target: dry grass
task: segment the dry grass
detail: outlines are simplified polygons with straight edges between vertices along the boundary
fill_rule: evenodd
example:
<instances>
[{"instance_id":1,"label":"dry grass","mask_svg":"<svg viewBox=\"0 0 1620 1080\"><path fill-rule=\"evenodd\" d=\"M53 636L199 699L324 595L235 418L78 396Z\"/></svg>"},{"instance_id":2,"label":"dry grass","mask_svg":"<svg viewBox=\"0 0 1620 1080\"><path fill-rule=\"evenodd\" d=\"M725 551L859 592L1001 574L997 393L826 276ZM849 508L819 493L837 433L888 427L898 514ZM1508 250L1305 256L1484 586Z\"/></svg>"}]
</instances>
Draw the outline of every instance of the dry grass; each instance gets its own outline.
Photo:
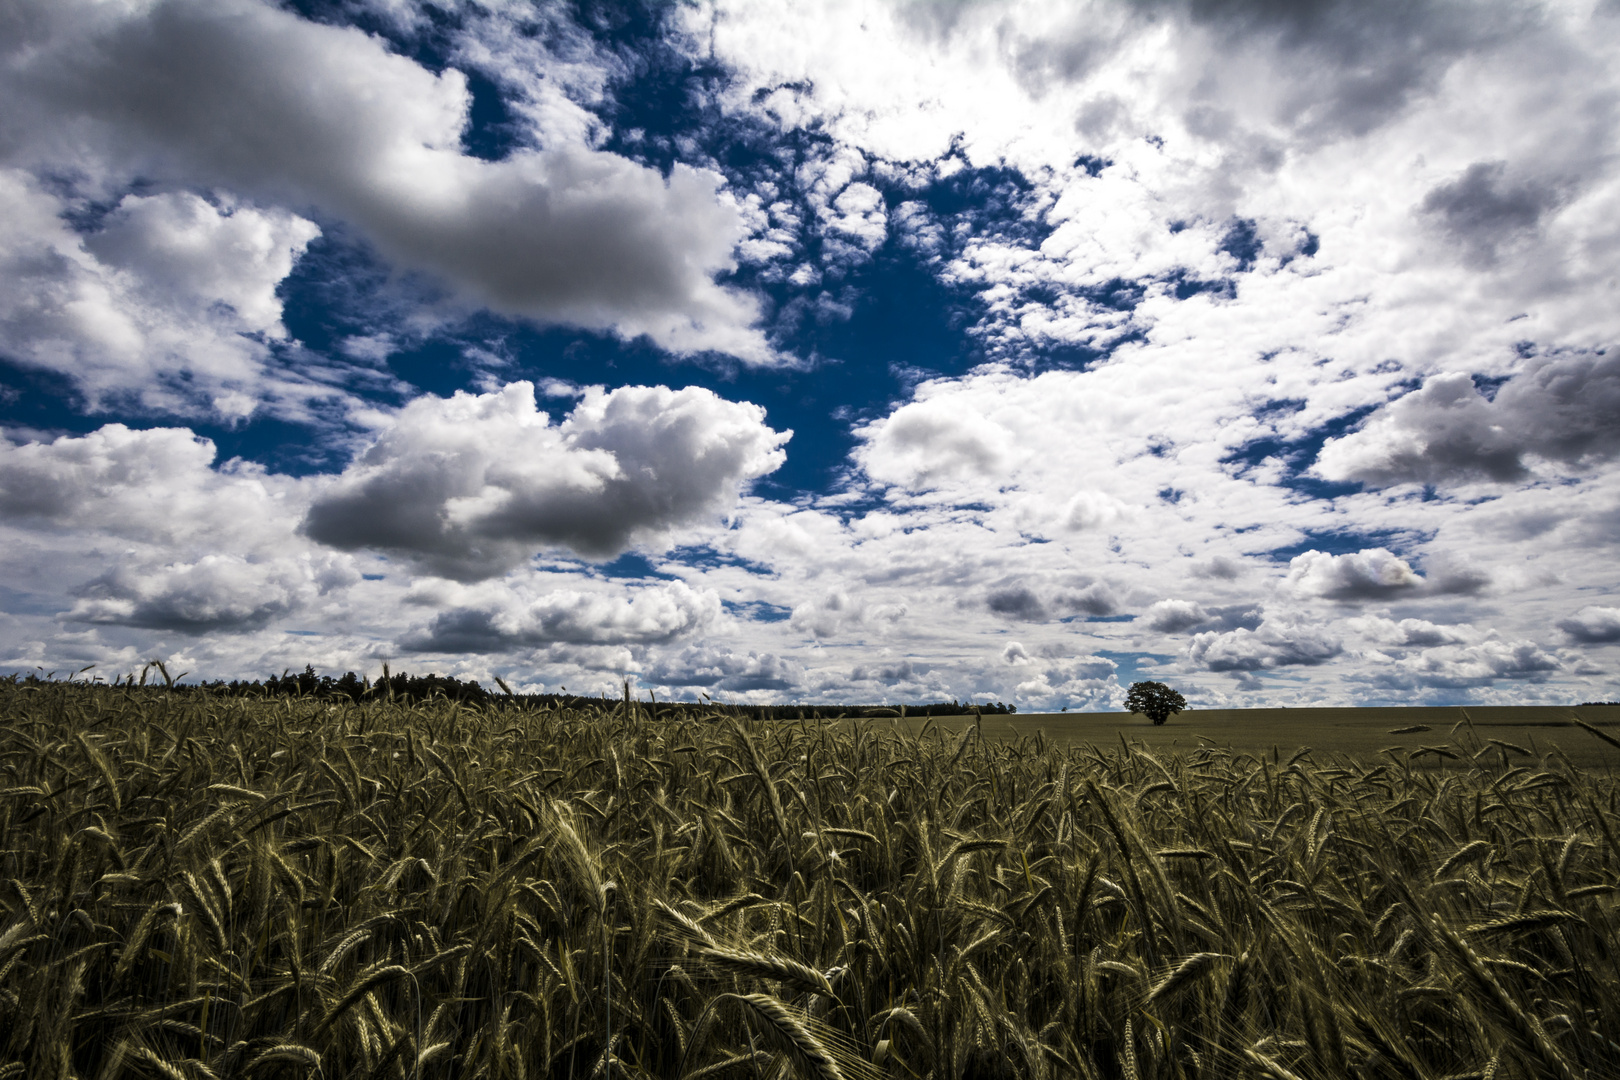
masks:
<instances>
[{"instance_id":1,"label":"dry grass","mask_svg":"<svg viewBox=\"0 0 1620 1080\"><path fill-rule=\"evenodd\" d=\"M1620 1076L1620 974L1616 954L1620 790L1610 772L1582 772L1559 753L1519 755L1463 731L1444 770L1418 760L1248 755L1212 747L1183 752L985 742L973 730L908 732L887 725L649 718L634 708L552 711L231 699L87 687L0 688L0 1078L556 1077L784 1080L895 1078L1578 1077Z\"/></svg>"}]
</instances>

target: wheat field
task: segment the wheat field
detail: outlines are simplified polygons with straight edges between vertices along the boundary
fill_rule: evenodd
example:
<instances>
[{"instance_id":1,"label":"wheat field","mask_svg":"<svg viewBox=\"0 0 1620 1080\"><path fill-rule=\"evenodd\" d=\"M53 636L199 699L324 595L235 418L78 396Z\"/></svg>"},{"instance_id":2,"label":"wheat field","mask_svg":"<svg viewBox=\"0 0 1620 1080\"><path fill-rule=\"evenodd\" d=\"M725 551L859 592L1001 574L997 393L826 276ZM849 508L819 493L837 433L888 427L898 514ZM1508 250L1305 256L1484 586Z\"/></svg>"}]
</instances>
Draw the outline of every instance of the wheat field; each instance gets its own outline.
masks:
<instances>
[{"instance_id":1,"label":"wheat field","mask_svg":"<svg viewBox=\"0 0 1620 1080\"><path fill-rule=\"evenodd\" d=\"M929 727L651 715L632 703L556 709L245 698L11 681L0 686L0 1078L670 1078L674 1080L1085 1078L1620 1077L1616 887L1620 885L1620 792L1614 776L1503 740L1474 739L1463 768L1429 769L1419 760L1249 755L1212 747L1170 755L1134 745L1068 748Z\"/></svg>"}]
</instances>

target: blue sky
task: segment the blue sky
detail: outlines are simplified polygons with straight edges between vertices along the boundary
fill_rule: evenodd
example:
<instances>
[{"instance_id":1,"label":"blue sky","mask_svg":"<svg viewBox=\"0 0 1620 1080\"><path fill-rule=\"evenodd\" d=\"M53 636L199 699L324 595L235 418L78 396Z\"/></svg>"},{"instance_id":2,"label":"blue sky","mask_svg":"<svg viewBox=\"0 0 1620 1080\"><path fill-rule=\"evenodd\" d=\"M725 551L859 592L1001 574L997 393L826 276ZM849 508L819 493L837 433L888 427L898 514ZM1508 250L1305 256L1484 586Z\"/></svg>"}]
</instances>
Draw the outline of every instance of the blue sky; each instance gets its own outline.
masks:
<instances>
[{"instance_id":1,"label":"blue sky","mask_svg":"<svg viewBox=\"0 0 1620 1080\"><path fill-rule=\"evenodd\" d=\"M938 0L543 4L466 0L20 2L0 18L0 377L0 669L125 673L156 657L203 677L256 676L291 668L437 671L540 690L607 691L625 678L664 697L813 702L995 699L1031 710L1115 708L1131 680L1157 677L1204 705L1575 702L1619 698L1620 357L1620 176L1615 166L1620 14L1609 4Z\"/></svg>"}]
</instances>

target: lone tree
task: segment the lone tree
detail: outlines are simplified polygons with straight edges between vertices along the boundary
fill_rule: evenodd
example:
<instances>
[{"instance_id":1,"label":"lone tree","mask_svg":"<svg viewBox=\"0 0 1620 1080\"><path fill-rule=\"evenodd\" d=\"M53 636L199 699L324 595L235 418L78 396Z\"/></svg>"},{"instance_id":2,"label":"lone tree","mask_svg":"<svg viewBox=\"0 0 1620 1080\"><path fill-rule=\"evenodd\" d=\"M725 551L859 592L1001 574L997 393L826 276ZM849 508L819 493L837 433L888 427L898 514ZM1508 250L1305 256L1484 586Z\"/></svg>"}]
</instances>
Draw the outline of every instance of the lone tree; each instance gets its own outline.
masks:
<instances>
[{"instance_id":1,"label":"lone tree","mask_svg":"<svg viewBox=\"0 0 1620 1080\"><path fill-rule=\"evenodd\" d=\"M1129 712L1140 713L1149 717L1155 725L1163 725L1172 714L1178 713L1186 708L1186 701L1179 692L1162 683L1154 681L1134 682L1128 690L1125 706Z\"/></svg>"}]
</instances>

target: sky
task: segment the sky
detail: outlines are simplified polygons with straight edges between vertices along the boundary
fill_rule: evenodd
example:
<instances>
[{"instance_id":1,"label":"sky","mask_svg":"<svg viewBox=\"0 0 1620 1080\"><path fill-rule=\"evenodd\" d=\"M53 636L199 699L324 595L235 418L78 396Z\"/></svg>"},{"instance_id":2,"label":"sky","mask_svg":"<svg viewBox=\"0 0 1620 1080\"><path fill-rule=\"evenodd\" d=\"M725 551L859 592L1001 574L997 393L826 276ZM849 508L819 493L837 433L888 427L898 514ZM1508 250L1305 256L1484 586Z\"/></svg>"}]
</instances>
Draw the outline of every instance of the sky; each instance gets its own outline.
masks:
<instances>
[{"instance_id":1,"label":"sky","mask_svg":"<svg viewBox=\"0 0 1620 1080\"><path fill-rule=\"evenodd\" d=\"M157 658L190 679L253 678L293 670L440 673L537 692L635 692L670 699L813 704L1001 700L1026 711L1118 709L1132 681L1168 682L1196 707L1570 703L1620 696L1620 3L1499 0L718 0L549 3L488 0L7 0L0 10L0 531L0 670L120 677Z\"/></svg>"}]
</instances>

